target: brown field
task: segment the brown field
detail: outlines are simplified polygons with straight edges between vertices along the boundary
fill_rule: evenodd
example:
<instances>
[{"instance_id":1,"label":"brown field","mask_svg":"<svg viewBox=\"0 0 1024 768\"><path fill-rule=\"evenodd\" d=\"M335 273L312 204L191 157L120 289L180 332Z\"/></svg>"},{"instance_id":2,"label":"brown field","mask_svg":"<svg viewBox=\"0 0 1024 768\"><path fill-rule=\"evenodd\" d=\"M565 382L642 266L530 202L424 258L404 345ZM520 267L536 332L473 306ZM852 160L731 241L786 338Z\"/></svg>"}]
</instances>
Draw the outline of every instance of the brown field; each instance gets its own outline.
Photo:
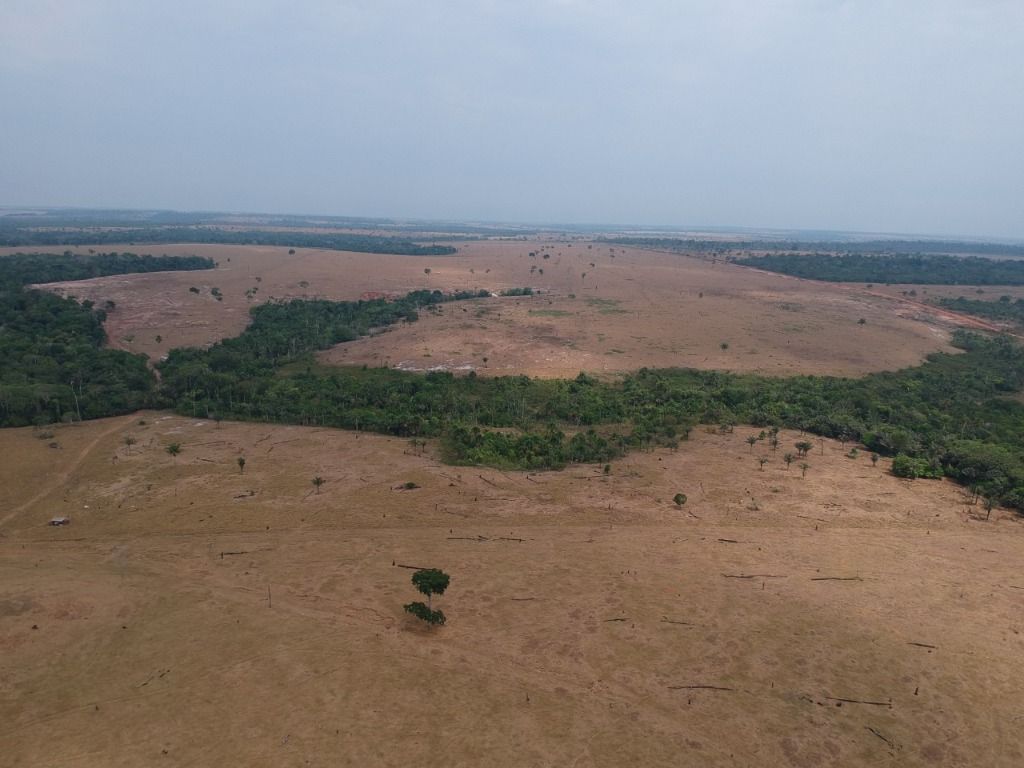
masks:
<instances>
[{"instance_id":1,"label":"brown field","mask_svg":"<svg viewBox=\"0 0 1024 768\"><path fill-rule=\"evenodd\" d=\"M1024 591L1022 522L999 510L985 523L956 486L940 481L900 481L829 441L815 446L806 479L766 449L750 453L743 429L726 436L697 431L677 452L636 453L615 463L608 477L591 465L536 475L444 466L397 439L307 428L200 422L155 412L61 428L44 440L28 429L0 431L0 734L4 766L266 765L588 766L1018 766L1024 759L1021 714ZM404 615L401 605L414 598L409 571L394 564L440 566L452 575L452 586L439 603L450 619L445 627L429 631ZM174 440L184 446L176 461L161 448ZM67 528L45 526L58 513L72 518ZM669 499L680 489L690 497L681 511ZM314 474L328 479L319 496L309 482ZM772 459L762 473L753 459L763 451ZM127 455L123 436L139 440Z\"/></svg>"},{"instance_id":2,"label":"brown field","mask_svg":"<svg viewBox=\"0 0 1024 768\"><path fill-rule=\"evenodd\" d=\"M459 243L459 254L448 257L414 257L300 249L291 257L284 248L201 245L109 246L108 250L208 255L220 262L216 271L127 275L54 285L60 293L116 304L107 324L112 345L159 358L174 346L205 345L242 331L251 305L272 298L315 296L352 300L372 292L392 295L422 288L454 289L532 287L544 293L529 299L503 298L449 306L436 318L423 313L420 322L325 353L326 361L426 369L475 370L493 374L521 373L548 377L573 376L582 370L609 374L649 367L684 366L777 374L808 373L854 375L915 365L929 352L947 348L950 328L967 321L857 286L817 283L689 257L614 247L554 241ZM209 291L219 287L224 299L218 302Z\"/></svg>"}]
</instances>

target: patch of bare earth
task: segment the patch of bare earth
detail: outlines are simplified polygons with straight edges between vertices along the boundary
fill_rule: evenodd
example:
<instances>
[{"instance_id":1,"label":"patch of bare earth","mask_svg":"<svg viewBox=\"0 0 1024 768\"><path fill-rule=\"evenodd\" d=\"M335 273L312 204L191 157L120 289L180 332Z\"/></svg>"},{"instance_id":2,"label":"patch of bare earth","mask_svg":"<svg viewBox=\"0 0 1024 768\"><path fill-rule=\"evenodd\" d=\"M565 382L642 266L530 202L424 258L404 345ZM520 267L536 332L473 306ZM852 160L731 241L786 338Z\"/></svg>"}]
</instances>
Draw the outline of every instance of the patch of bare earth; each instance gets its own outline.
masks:
<instances>
[{"instance_id":1,"label":"patch of bare earth","mask_svg":"<svg viewBox=\"0 0 1024 768\"><path fill-rule=\"evenodd\" d=\"M805 478L778 458L800 436L784 432L779 453L745 444L746 429L724 436L699 430L676 452L635 453L613 464L610 475L591 465L535 475L447 465L397 439L332 430L209 422L151 413L60 428L47 440L26 429L0 431L0 737L5 765L390 765L1017 766L1024 758L1019 712L1024 597L1022 524L1006 511L983 523L957 487L941 481L900 481L833 442L816 443ZM400 607L416 597L402 565L441 567L452 575L451 589L437 601L449 623L433 631L416 624ZM66 528L45 525L54 514L72 518ZM175 460L163 450L172 441L184 449ZM680 510L670 500L680 490L690 498ZM327 479L319 495L310 482L315 475Z\"/></svg>"},{"instance_id":2,"label":"patch of bare earth","mask_svg":"<svg viewBox=\"0 0 1024 768\"><path fill-rule=\"evenodd\" d=\"M948 348L949 331L959 320L874 293L862 287L811 282L697 258L582 242L542 241L458 243L459 253L446 257L416 257L301 249L291 256L286 248L200 245L118 246L110 249L157 253L210 255L219 263L213 271L117 276L50 286L62 294L116 303L106 324L113 346L159 357L175 346L206 345L244 330L251 306L273 298L315 297L347 300L376 295L400 295L415 289L502 289L530 286L543 294L529 299L499 299L446 306L439 317L423 313L420 322L326 352L324 361L424 369L437 368L552 377L574 375L581 370L610 374L646 367L689 366L771 374L812 373L851 375L918 364L927 353Z\"/></svg>"}]
</instances>

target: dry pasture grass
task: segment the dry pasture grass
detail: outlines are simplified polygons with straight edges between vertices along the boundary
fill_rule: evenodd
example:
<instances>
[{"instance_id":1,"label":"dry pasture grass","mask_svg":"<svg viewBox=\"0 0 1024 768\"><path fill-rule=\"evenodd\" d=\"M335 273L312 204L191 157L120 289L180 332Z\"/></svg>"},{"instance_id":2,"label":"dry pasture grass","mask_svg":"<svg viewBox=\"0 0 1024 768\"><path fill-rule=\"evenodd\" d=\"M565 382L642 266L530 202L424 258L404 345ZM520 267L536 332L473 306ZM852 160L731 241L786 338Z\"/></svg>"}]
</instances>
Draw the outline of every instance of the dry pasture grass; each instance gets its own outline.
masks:
<instances>
[{"instance_id":1,"label":"dry pasture grass","mask_svg":"<svg viewBox=\"0 0 1024 768\"><path fill-rule=\"evenodd\" d=\"M816 441L806 479L761 443L751 452L742 429L725 436L699 430L676 452L635 453L615 463L609 476L593 465L536 475L443 465L400 440L333 430L198 421L158 412L57 428L52 449L29 429L0 431L0 726L6 765L537 765L1017 766L1024 758L1020 713L1023 592L1021 522L1005 511L982 523L950 482L898 480L834 443ZM450 622L436 631L417 625L400 607L415 596L407 570L393 563L441 567L452 575L451 589L439 602ZM65 529L44 525L56 513L72 517ZM679 490L690 496L682 510L669 500ZM184 446L176 460L162 449L172 441ZM309 483L314 474L327 478L319 495ZM801 438L783 432L783 447Z\"/></svg>"},{"instance_id":2,"label":"dry pasture grass","mask_svg":"<svg viewBox=\"0 0 1024 768\"><path fill-rule=\"evenodd\" d=\"M482 373L562 377L587 372L613 374L645 367L688 366L781 375L800 373L855 375L916 365L930 352L946 348L954 319L857 286L817 283L691 257L583 242L545 241L484 241L458 244L459 254L445 257L401 256L301 249L291 256L281 247L200 245L110 246L106 250L209 255L220 263L214 271L115 276L50 286L62 294L117 304L106 322L112 346L159 357L175 346L206 345L244 330L250 306L270 298L320 297L352 300L371 292L398 295L417 289L502 289L531 286L544 294L528 299L500 299L448 306L440 316L424 315L418 323L324 353L328 361L422 369L476 370ZM214 286L223 293L219 302L210 293Z\"/></svg>"}]
</instances>

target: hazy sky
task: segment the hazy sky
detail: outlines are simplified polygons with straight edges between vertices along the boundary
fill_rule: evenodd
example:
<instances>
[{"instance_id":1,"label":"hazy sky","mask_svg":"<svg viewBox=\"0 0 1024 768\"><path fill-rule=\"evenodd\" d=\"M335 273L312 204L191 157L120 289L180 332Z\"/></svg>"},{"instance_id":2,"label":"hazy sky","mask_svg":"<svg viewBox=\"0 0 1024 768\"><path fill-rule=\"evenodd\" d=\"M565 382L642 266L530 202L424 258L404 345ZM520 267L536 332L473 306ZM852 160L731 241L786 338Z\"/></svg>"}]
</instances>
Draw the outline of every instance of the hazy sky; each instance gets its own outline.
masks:
<instances>
[{"instance_id":1,"label":"hazy sky","mask_svg":"<svg viewBox=\"0 0 1024 768\"><path fill-rule=\"evenodd\" d=\"M0 205L77 205L557 222L719 225L1024 236L1024 0L442 0L206 1L1 0L0 16Z\"/></svg>"}]
</instances>

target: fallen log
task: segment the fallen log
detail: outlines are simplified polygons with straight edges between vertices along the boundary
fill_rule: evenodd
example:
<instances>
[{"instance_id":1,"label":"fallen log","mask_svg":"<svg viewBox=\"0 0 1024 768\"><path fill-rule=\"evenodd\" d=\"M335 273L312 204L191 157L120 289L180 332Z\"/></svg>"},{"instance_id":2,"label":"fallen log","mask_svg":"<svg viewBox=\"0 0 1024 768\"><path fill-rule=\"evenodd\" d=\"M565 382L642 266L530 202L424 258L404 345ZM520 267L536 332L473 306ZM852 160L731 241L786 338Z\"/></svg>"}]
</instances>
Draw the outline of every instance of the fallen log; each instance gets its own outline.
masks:
<instances>
[{"instance_id":1,"label":"fallen log","mask_svg":"<svg viewBox=\"0 0 1024 768\"><path fill-rule=\"evenodd\" d=\"M863 581L862 577L856 576L852 577L814 577L810 579L813 581Z\"/></svg>"},{"instance_id":2,"label":"fallen log","mask_svg":"<svg viewBox=\"0 0 1024 768\"><path fill-rule=\"evenodd\" d=\"M887 702L864 700L858 700L846 698L825 696L826 700L834 701L842 703L850 703L877 706L884 706L892 709L892 704L891 699Z\"/></svg>"},{"instance_id":3,"label":"fallen log","mask_svg":"<svg viewBox=\"0 0 1024 768\"><path fill-rule=\"evenodd\" d=\"M787 578L783 575L763 574L721 574L722 577L726 578L743 579L766 578Z\"/></svg>"},{"instance_id":4,"label":"fallen log","mask_svg":"<svg viewBox=\"0 0 1024 768\"><path fill-rule=\"evenodd\" d=\"M671 690L703 690L726 691L735 691L736 689L729 687L701 684L695 685L667 686Z\"/></svg>"}]
</instances>

